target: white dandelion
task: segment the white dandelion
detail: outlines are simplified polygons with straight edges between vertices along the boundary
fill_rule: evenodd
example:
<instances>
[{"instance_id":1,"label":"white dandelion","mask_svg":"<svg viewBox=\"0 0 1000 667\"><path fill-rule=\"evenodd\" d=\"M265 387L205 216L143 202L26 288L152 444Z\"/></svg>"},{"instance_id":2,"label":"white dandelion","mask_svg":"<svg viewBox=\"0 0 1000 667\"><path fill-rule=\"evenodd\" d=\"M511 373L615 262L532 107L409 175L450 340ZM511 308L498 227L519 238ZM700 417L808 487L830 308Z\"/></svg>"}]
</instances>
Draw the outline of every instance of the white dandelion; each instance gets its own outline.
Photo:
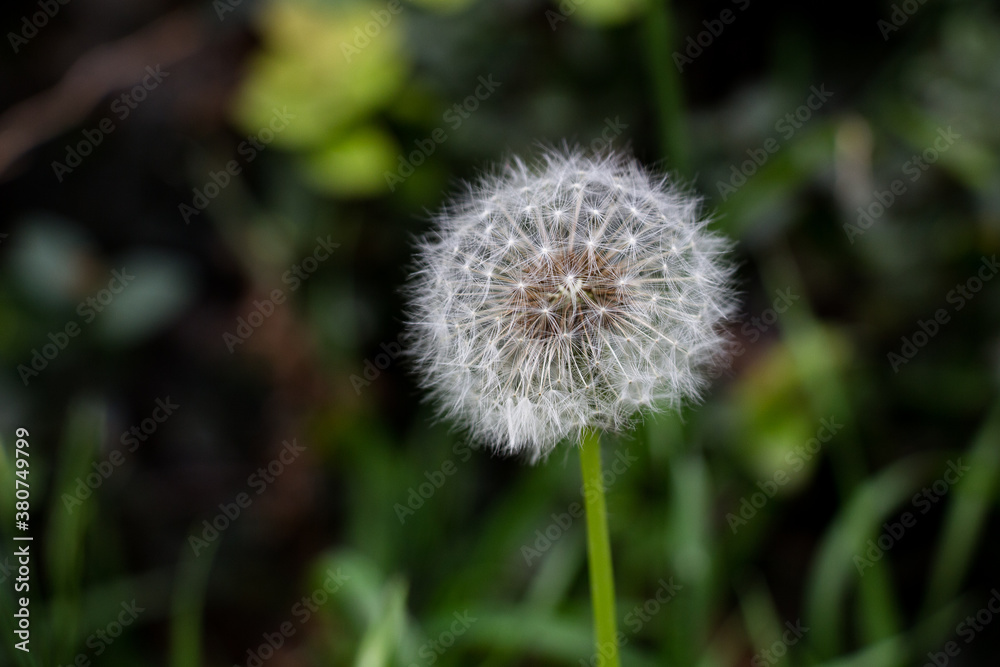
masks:
<instances>
[{"instance_id":1,"label":"white dandelion","mask_svg":"<svg viewBox=\"0 0 1000 667\"><path fill-rule=\"evenodd\" d=\"M721 325L735 307L727 242L707 229L700 199L676 188L667 177L648 173L634 159L613 155L587 157L577 151L547 151L536 165L512 158L500 171L483 177L436 216L436 229L420 242L416 270L409 284L411 349L422 383L439 405L440 414L467 428L474 437L508 454L525 454L533 461L547 455L558 442L573 435L577 440L589 429L621 429L645 412L678 407L685 399L696 400L705 386L704 371L725 345Z\"/></svg>"}]
</instances>

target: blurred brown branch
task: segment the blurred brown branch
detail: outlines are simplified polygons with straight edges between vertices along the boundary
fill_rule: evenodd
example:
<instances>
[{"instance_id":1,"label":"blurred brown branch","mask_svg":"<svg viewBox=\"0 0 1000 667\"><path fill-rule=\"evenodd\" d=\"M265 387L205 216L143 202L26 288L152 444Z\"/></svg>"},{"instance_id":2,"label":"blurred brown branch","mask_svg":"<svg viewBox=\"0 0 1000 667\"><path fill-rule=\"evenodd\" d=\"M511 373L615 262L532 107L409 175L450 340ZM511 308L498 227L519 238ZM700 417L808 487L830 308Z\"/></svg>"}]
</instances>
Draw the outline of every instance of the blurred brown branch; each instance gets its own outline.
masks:
<instances>
[{"instance_id":1,"label":"blurred brown branch","mask_svg":"<svg viewBox=\"0 0 1000 667\"><path fill-rule=\"evenodd\" d=\"M130 35L112 43L100 45L81 55L55 86L12 107L0 117L0 179L7 178L10 167L23 155L81 121L109 93L134 83L143 72L143 68L151 64L169 66L197 52L206 40L205 30L196 14L188 11L179 11L161 18Z\"/></svg>"}]
</instances>

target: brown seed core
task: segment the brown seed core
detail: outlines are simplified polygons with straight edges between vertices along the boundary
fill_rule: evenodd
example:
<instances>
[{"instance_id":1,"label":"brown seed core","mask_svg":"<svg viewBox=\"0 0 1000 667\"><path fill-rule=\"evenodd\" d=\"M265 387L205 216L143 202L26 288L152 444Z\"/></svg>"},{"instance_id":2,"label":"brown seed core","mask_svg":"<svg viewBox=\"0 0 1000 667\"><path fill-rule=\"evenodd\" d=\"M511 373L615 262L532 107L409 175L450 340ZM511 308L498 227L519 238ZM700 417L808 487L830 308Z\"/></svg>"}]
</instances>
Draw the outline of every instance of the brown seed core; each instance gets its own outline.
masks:
<instances>
[{"instance_id":1,"label":"brown seed core","mask_svg":"<svg viewBox=\"0 0 1000 667\"><path fill-rule=\"evenodd\" d=\"M622 270L606 254L598 252L567 250L552 254L548 259L536 258L517 279L524 287L514 287L515 304L511 313L514 323L514 330L526 338L542 341L559 337L578 338L588 330L594 332L621 319L622 308L632 295L633 287L622 283Z\"/></svg>"}]
</instances>

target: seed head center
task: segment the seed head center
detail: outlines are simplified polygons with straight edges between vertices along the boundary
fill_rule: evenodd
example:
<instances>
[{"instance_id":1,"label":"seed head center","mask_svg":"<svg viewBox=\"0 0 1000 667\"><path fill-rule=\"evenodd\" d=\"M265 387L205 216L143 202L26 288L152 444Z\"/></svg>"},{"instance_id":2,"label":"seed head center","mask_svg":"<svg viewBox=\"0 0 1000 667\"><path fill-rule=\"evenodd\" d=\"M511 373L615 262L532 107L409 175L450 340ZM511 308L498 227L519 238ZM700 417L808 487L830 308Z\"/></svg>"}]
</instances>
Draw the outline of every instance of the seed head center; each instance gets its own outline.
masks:
<instances>
[{"instance_id":1,"label":"seed head center","mask_svg":"<svg viewBox=\"0 0 1000 667\"><path fill-rule=\"evenodd\" d=\"M591 296L582 278L577 277L571 274L567 276L563 282L557 286L557 290L549 295L550 299L556 302L568 300L572 307L576 310L581 295Z\"/></svg>"},{"instance_id":2,"label":"seed head center","mask_svg":"<svg viewBox=\"0 0 1000 667\"><path fill-rule=\"evenodd\" d=\"M530 286L519 293L528 299L516 313L511 313L526 337L539 340L574 338L585 329L609 325L630 291L618 284L621 271L617 265L599 254L560 252L551 254L549 261L539 262L527 268L525 273L517 279L518 283Z\"/></svg>"}]
</instances>

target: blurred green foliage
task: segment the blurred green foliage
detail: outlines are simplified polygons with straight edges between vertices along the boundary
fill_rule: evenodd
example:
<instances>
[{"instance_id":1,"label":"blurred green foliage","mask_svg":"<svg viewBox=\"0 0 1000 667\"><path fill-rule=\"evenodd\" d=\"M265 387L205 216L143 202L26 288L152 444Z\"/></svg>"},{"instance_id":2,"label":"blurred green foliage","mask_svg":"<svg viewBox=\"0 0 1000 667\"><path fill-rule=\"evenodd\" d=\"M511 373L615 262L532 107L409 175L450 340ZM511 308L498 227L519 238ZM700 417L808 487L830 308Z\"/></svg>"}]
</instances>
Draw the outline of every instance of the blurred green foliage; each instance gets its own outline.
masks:
<instances>
[{"instance_id":1,"label":"blurred green foliage","mask_svg":"<svg viewBox=\"0 0 1000 667\"><path fill-rule=\"evenodd\" d=\"M94 664L453 665L594 665L582 522L564 518L581 492L574 452L569 446L534 468L495 458L432 420L396 350L411 241L454 184L496 160L563 140L597 148L610 121L624 128L610 143L668 171L704 194L716 226L736 241L746 302L726 364L705 404L655 418L606 442L605 458L636 457L607 488L625 665L917 665L954 640L961 650L955 665L981 665L1000 648L993 624L966 642L959 625L995 591L1000 488L999 286L988 281L959 307L947 298L1000 249L1000 18L990 2L926 3L885 40L876 23L893 15L892 3L825 8L827 19L787 5L615 2L325 1L260 2L222 24L208 2L199 8L213 28L254 36L221 120L185 127L180 103L161 120L132 120L55 196L46 158L4 185L12 221L2 247L0 354L3 358L0 537L11 544L14 427L32 430L32 654L12 650L13 596L6 562L0 589L1 665L60 665L83 655ZM189 542L293 436L308 451L198 556ZM72 512L64 501L166 394L183 406ZM286 108L295 117L189 225L176 208ZM71 320L87 326L25 386L19 369ZM77 308L123 266L137 278L88 325ZM277 289L288 298L230 354L221 340ZM133 598L145 611L99 656L93 638ZM318 236L341 244L296 290L283 276L315 251ZM709 30L700 54L680 72L658 60ZM942 307L950 316L903 364L890 363ZM502 85L464 115L447 116L491 74ZM940 495L934 485L958 459L971 469ZM706 24L727 7L736 13L718 36ZM406 161L414 168L397 188L386 177ZM890 533L908 511L917 521L898 538ZM806 101L822 85L833 95L814 109ZM147 144L166 133L174 144L148 155ZM933 146L947 127L959 136L943 150ZM937 499L925 514L916 502L928 487ZM773 304L781 292L798 297L780 313ZM873 210L898 179L905 191ZM809 628L790 643L787 624ZM823 443L820 428L840 425Z\"/></svg>"}]
</instances>

